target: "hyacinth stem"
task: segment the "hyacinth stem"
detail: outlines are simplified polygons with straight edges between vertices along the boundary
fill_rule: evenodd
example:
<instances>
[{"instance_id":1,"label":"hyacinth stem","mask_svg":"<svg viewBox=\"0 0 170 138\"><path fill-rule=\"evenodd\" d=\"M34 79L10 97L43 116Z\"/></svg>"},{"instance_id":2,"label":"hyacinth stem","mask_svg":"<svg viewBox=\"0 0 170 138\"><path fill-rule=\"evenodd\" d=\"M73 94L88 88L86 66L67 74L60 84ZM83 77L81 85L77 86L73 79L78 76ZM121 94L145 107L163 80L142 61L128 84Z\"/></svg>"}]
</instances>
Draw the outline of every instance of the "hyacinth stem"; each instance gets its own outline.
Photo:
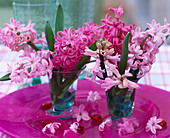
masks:
<instances>
[{"instance_id":1,"label":"hyacinth stem","mask_svg":"<svg viewBox=\"0 0 170 138\"><path fill-rule=\"evenodd\" d=\"M34 45L36 44L32 43L32 41L30 41L26 43L31 46L35 51L39 51L39 49Z\"/></svg>"},{"instance_id":2,"label":"hyacinth stem","mask_svg":"<svg viewBox=\"0 0 170 138\"><path fill-rule=\"evenodd\" d=\"M105 72L103 74L103 80L108 77L107 74L105 66L104 62L104 58L103 55L99 54L100 60L100 65L102 70L105 70Z\"/></svg>"},{"instance_id":3,"label":"hyacinth stem","mask_svg":"<svg viewBox=\"0 0 170 138\"><path fill-rule=\"evenodd\" d=\"M143 38L143 40L140 46L141 46L141 49L143 49L143 46L146 40L150 37L153 37L151 35L147 35L145 38L144 40Z\"/></svg>"}]
</instances>

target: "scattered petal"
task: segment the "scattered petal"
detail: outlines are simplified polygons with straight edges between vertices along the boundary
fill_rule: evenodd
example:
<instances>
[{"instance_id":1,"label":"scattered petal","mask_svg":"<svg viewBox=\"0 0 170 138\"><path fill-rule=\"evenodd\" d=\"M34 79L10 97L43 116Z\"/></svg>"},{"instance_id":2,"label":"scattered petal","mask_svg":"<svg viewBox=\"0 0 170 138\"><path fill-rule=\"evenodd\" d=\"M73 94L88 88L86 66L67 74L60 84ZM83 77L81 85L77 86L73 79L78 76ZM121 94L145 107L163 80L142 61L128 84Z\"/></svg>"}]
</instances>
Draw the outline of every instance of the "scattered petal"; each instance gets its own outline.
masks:
<instances>
[{"instance_id":1,"label":"scattered petal","mask_svg":"<svg viewBox=\"0 0 170 138\"><path fill-rule=\"evenodd\" d=\"M162 129L162 126L159 124L164 120L160 118L158 118L155 116L153 117L151 117L150 120L148 120L146 127L146 132L150 131L154 134L156 134L156 129Z\"/></svg>"}]
</instances>

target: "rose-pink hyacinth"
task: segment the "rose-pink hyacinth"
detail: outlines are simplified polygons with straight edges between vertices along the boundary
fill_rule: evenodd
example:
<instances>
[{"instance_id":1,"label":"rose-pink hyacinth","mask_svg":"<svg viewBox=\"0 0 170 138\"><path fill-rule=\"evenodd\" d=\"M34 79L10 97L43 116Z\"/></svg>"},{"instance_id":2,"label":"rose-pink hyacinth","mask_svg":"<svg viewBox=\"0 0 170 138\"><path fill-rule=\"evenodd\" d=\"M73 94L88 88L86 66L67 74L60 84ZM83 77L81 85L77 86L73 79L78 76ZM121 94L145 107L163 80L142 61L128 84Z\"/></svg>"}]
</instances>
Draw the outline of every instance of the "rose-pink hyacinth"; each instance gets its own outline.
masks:
<instances>
[{"instance_id":1,"label":"rose-pink hyacinth","mask_svg":"<svg viewBox=\"0 0 170 138\"><path fill-rule=\"evenodd\" d=\"M110 8L109 10L115 13L116 18L113 18L113 16L109 16L109 12L107 15L106 13L105 19L102 19L101 24L102 22L101 28L103 31L103 38L101 39L105 39L107 40L111 43L113 44L110 47L114 48L117 53L121 54L122 50L122 47L123 41L125 37L128 32L132 31L132 29L136 26L134 25L125 26L125 23L120 20L119 19L122 14L123 8L121 6L117 9ZM131 41L131 36L130 38L130 43Z\"/></svg>"},{"instance_id":2,"label":"rose-pink hyacinth","mask_svg":"<svg viewBox=\"0 0 170 138\"><path fill-rule=\"evenodd\" d=\"M123 14L124 11L123 10L122 5L121 5L117 8L114 9L112 8L107 9L113 12L114 12L115 16L116 19L120 19L120 18Z\"/></svg>"},{"instance_id":3,"label":"rose-pink hyacinth","mask_svg":"<svg viewBox=\"0 0 170 138\"><path fill-rule=\"evenodd\" d=\"M89 46L94 42L98 40L102 37L102 30L101 30L99 25L95 24L94 24L91 22L87 22L83 24L87 26L79 27L76 31L76 32L81 34L85 36L83 38L82 36L82 40L85 44L86 42L88 47Z\"/></svg>"},{"instance_id":4,"label":"rose-pink hyacinth","mask_svg":"<svg viewBox=\"0 0 170 138\"><path fill-rule=\"evenodd\" d=\"M60 31L58 32L56 38L55 36L56 41L55 46L54 44L55 50L53 53L53 57L52 61L54 65L54 66L57 70L60 66L63 70L70 70L74 69L77 64L82 56L83 56L84 51L85 47L85 45L81 40L81 36L78 36L73 29L73 27L72 27L68 30L64 29L64 32Z\"/></svg>"},{"instance_id":5,"label":"rose-pink hyacinth","mask_svg":"<svg viewBox=\"0 0 170 138\"><path fill-rule=\"evenodd\" d=\"M67 30L68 29L64 29L64 31L60 31L58 32L56 38L55 36L56 41L55 46L54 44L55 50L53 53L53 61L52 59L55 68L57 69L62 68L62 70L70 70L74 69L77 64L80 60L82 56L84 56L85 47L89 47L92 43L96 41L100 38L102 33L100 29L99 31L99 26L89 22L85 23L86 26L78 28L79 29L75 30L71 27Z\"/></svg>"}]
</instances>

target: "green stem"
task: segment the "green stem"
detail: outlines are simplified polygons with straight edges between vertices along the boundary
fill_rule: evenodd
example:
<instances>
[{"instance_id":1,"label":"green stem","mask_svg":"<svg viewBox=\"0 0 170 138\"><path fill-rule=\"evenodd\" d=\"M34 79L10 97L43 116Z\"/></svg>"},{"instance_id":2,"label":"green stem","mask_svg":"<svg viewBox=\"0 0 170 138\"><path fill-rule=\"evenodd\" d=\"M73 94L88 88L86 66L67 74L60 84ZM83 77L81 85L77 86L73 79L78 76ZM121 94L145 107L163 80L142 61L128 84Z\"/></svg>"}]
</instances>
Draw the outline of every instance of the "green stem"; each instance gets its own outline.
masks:
<instances>
[{"instance_id":1,"label":"green stem","mask_svg":"<svg viewBox=\"0 0 170 138\"><path fill-rule=\"evenodd\" d=\"M140 46L141 46L141 49L143 49L143 46L146 40L150 37L153 37L151 35L147 35L145 38L144 40L143 38L143 40Z\"/></svg>"},{"instance_id":2,"label":"green stem","mask_svg":"<svg viewBox=\"0 0 170 138\"><path fill-rule=\"evenodd\" d=\"M32 41L30 41L26 43L31 46L35 51L39 51L39 49L34 45L36 44L32 43Z\"/></svg>"}]
</instances>

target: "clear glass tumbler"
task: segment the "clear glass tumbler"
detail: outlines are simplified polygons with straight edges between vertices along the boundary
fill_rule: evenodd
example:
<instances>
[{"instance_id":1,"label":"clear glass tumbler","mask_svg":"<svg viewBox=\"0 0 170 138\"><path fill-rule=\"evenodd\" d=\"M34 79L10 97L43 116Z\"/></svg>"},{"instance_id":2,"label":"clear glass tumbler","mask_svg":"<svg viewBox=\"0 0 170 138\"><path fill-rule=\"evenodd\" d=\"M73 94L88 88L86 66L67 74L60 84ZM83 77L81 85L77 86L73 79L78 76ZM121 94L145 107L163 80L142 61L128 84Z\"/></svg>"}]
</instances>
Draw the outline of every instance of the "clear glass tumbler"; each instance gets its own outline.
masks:
<instances>
[{"instance_id":1,"label":"clear glass tumbler","mask_svg":"<svg viewBox=\"0 0 170 138\"><path fill-rule=\"evenodd\" d=\"M68 29L68 28L72 26L76 29L79 27L83 26L83 23L86 22L93 22L94 11L95 7L95 0L58 0L58 4L59 3L62 5L64 13L64 27Z\"/></svg>"},{"instance_id":2,"label":"clear glass tumbler","mask_svg":"<svg viewBox=\"0 0 170 138\"><path fill-rule=\"evenodd\" d=\"M30 20L31 19L33 23L35 23L34 29L38 30L37 31L38 37L39 39L41 37L41 33L45 31L45 25L46 21L49 21L53 29L54 27L54 23L57 6L56 4L56 0L13 0L13 4L14 16L15 20L17 20L21 22L22 24L26 24L27 26L28 20Z\"/></svg>"}]
</instances>

